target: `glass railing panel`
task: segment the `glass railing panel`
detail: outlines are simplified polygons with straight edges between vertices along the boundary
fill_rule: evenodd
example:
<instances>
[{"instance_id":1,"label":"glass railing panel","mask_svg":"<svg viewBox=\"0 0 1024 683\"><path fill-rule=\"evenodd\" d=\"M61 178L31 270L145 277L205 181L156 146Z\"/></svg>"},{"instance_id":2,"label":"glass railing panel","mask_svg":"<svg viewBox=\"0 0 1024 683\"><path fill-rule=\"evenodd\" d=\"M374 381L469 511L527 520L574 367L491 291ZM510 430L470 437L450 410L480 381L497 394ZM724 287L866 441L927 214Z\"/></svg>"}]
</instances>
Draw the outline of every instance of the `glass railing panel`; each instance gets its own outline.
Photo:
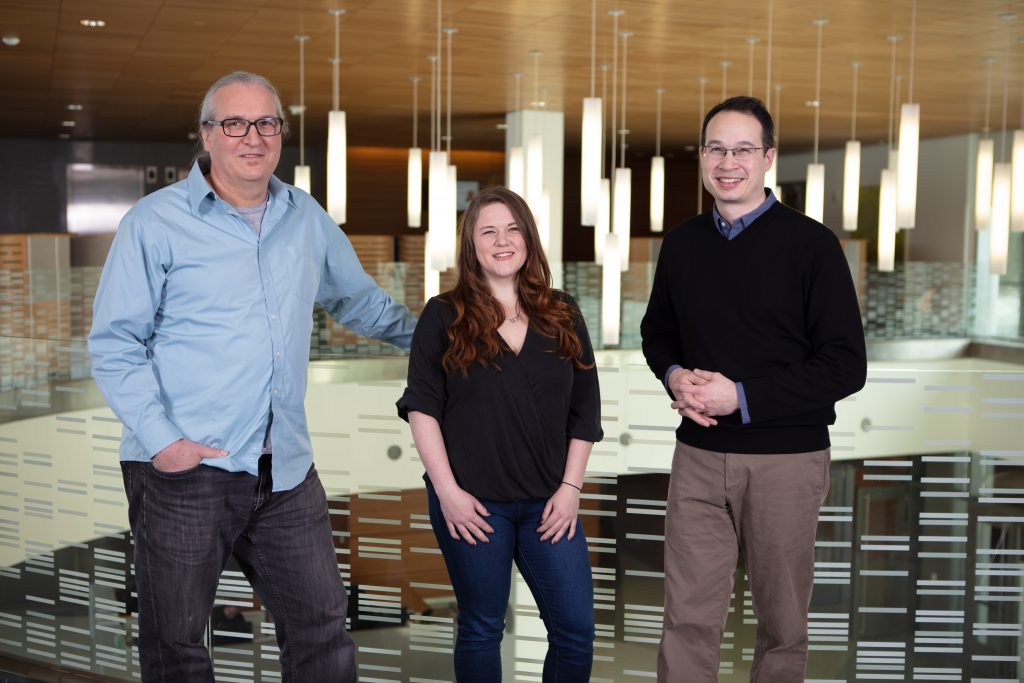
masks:
<instances>
[{"instance_id":1,"label":"glass railing panel","mask_svg":"<svg viewBox=\"0 0 1024 683\"><path fill-rule=\"evenodd\" d=\"M971 358L930 361L873 361L865 390L837 405L830 492L818 528L808 679L850 682L889 674L909 681L939 669L958 679L1016 680L1020 677L1022 586L1024 574L1024 366ZM58 377L48 370L3 391L0 450L0 656L96 673L112 680L137 678L136 623L127 510L117 458L120 427L89 379ZM360 358L342 354L312 365L307 405L318 470L329 494L339 568L352 593L350 616L362 677L386 680L451 680L451 653L457 616L453 593L427 520L420 464L406 424L396 417L394 403L404 388L405 358L391 356ZM665 497L677 418L663 389L635 350L598 353L606 439L593 448L580 517L590 542L598 628L594 680L623 681L652 678L662 613ZM233 564L222 575L208 633L219 680L279 681L274 624ZM504 646L506 679L535 677L544 654L543 630L528 589L516 579ZM744 570L738 569L722 656L721 681L747 680L757 619ZM71 367L86 357L82 340L26 343L7 337L0 342L50 367L63 354Z\"/></svg>"}]
</instances>

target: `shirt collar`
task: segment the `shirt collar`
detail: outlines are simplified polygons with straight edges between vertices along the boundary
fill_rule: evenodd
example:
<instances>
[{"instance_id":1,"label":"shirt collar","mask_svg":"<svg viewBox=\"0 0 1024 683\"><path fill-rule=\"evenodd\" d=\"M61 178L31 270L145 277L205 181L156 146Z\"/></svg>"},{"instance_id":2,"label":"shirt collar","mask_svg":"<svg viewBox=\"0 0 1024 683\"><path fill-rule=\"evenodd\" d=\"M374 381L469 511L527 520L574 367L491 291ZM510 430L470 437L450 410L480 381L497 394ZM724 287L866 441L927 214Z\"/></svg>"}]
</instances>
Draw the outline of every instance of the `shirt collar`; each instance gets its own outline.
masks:
<instances>
[{"instance_id":1,"label":"shirt collar","mask_svg":"<svg viewBox=\"0 0 1024 683\"><path fill-rule=\"evenodd\" d=\"M716 228L720 226L723 221L731 228L737 228L742 229L747 227L755 220L765 213L777 200L771 188L765 188L765 200L757 207L748 213L742 216L735 221L730 223L723 218L719 212L715 204L712 210L714 222Z\"/></svg>"},{"instance_id":2,"label":"shirt collar","mask_svg":"<svg viewBox=\"0 0 1024 683\"><path fill-rule=\"evenodd\" d=\"M195 161L187 179L187 190L189 202L193 212L198 215L202 202L208 198L217 198L216 194L206 177L210 170L209 156L203 155ZM294 188L278 179L275 175L272 175L269 182L269 194L268 209L271 204L279 202L286 202L292 206L296 206L293 192Z\"/></svg>"}]
</instances>

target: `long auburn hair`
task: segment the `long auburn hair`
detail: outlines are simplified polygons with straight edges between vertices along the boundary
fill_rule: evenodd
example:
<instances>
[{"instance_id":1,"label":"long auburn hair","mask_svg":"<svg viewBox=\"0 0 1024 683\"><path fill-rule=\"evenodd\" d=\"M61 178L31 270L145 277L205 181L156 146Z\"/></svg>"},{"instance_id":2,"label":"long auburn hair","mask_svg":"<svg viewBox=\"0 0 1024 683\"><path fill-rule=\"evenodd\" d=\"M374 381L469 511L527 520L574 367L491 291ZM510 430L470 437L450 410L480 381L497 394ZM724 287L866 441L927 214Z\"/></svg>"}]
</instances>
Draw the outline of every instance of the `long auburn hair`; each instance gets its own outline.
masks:
<instances>
[{"instance_id":1,"label":"long auburn hair","mask_svg":"<svg viewBox=\"0 0 1024 683\"><path fill-rule=\"evenodd\" d=\"M517 277L517 295L522 310L528 317L532 328L547 338L556 340L561 358L571 358L578 368L590 368L582 360L583 347L574 328L576 313L566 301L555 295L551 285L551 273L543 251L536 223L527 203L517 194L503 187L491 187L480 192L471 200L458 225L458 280L449 297L456 315L448 330L450 345L443 358L445 371L466 374L473 363L492 364L501 351L500 339L497 330L505 318L504 309L493 295L477 258L473 236L482 208L499 202L508 208L521 232L526 246L526 260Z\"/></svg>"}]
</instances>

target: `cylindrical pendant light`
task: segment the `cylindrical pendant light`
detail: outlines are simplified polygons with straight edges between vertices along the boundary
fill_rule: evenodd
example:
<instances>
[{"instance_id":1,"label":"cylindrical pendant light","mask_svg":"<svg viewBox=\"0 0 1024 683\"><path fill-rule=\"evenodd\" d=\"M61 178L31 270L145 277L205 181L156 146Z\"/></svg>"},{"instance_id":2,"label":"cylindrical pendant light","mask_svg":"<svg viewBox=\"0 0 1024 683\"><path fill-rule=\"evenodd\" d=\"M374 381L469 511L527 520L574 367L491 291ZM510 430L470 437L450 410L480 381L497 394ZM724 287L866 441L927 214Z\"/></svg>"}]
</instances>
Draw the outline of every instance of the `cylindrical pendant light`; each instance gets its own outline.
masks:
<instances>
[{"instance_id":1,"label":"cylindrical pendant light","mask_svg":"<svg viewBox=\"0 0 1024 683\"><path fill-rule=\"evenodd\" d=\"M1007 274L1007 259L1010 217L1011 165L1007 163L996 163L994 171L989 241L990 251L990 270L992 274L1003 275Z\"/></svg>"},{"instance_id":2,"label":"cylindrical pendant light","mask_svg":"<svg viewBox=\"0 0 1024 683\"><path fill-rule=\"evenodd\" d=\"M422 221L422 150L418 146L418 84L421 79L417 76L411 78L413 89L413 146L408 149L407 170L407 225L412 228L420 228Z\"/></svg>"},{"instance_id":3,"label":"cylindrical pendant light","mask_svg":"<svg viewBox=\"0 0 1024 683\"><path fill-rule=\"evenodd\" d=\"M992 205L993 166L995 157L994 152L994 141L988 137L990 133L991 77L992 65L995 60L991 57L986 57L982 59L986 66L986 91L985 114L983 133L986 137L980 140L978 145L975 181L975 229L980 231L989 229Z\"/></svg>"},{"instance_id":4,"label":"cylindrical pendant light","mask_svg":"<svg viewBox=\"0 0 1024 683\"><path fill-rule=\"evenodd\" d=\"M294 185L309 194L311 186L310 169L305 163L304 152L304 120L305 114L304 91L304 45L310 39L310 35L297 35L293 37L299 44L299 91L300 95L299 110L299 150L300 160L294 171Z\"/></svg>"},{"instance_id":5,"label":"cylindrical pendant light","mask_svg":"<svg viewBox=\"0 0 1024 683\"><path fill-rule=\"evenodd\" d=\"M620 138L620 165L613 178L613 231L619 238L619 247L620 267L624 272L629 268L631 228L631 194L632 190L631 169L627 168L625 162L626 138L628 131L626 120L627 106L628 40L633 34L627 30L619 33L622 40L622 100Z\"/></svg>"},{"instance_id":6,"label":"cylindrical pendant light","mask_svg":"<svg viewBox=\"0 0 1024 683\"><path fill-rule=\"evenodd\" d=\"M703 202L704 190L702 172L700 162L701 155L699 145L703 144L702 138L703 124L703 119L706 108L706 89L709 79L705 77L698 77L699 90L697 120L697 128L696 132L698 143L698 148L696 158L697 167L696 170L696 192L697 214L703 213Z\"/></svg>"},{"instance_id":7,"label":"cylindrical pendant light","mask_svg":"<svg viewBox=\"0 0 1024 683\"><path fill-rule=\"evenodd\" d=\"M825 169L824 165L820 163L812 163L807 165L805 214L809 217L819 222L823 222Z\"/></svg>"},{"instance_id":8,"label":"cylindrical pendant light","mask_svg":"<svg viewBox=\"0 0 1024 683\"><path fill-rule=\"evenodd\" d=\"M512 146L509 151L508 176L506 183L508 188L525 199L525 168L524 151L521 146Z\"/></svg>"},{"instance_id":9,"label":"cylindrical pendant light","mask_svg":"<svg viewBox=\"0 0 1024 683\"><path fill-rule=\"evenodd\" d=\"M540 135L532 135L527 144L525 172L525 198L536 218L540 214L543 189L543 175L544 159L542 139Z\"/></svg>"},{"instance_id":10,"label":"cylindrical pendant light","mask_svg":"<svg viewBox=\"0 0 1024 683\"><path fill-rule=\"evenodd\" d=\"M430 152L428 159L428 227L431 234L430 240L431 254L430 260L431 266L434 270L441 271L446 269L446 258L443 251L445 242L444 233L449 202L448 191L448 157L446 151L436 150Z\"/></svg>"},{"instance_id":11,"label":"cylindrical pendant light","mask_svg":"<svg viewBox=\"0 0 1024 683\"><path fill-rule=\"evenodd\" d=\"M846 144L844 165L843 204L843 228L847 231L853 231L857 230L861 156L861 144L856 138L857 98L857 90L860 62L852 62L851 65L854 71L853 84L851 126L851 138Z\"/></svg>"},{"instance_id":12,"label":"cylindrical pendant light","mask_svg":"<svg viewBox=\"0 0 1024 683\"><path fill-rule=\"evenodd\" d=\"M581 145L581 225L592 226L596 225L599 209L601 173L602 117L603 108L601 98L595 97L596 81L596 0L591 1L591 79L590 96L584 99L583 106Z\"/></svg>"},{"instance_id":13,"label":"cylindrical pendant light","mask_svg":"<svg viewBox=\"0 0 1024 683\"><path fill-rule=\"evenodd\" d=\"M1024 232L1024 130L1015 130L1013 135L1012 152L1011 214L1011 231L1016 232ZM1024 108L1021 113L1024 115Z\"/></svg>"},{"instance_id":14,"label":"cylindrical pendant light","mask_svg":"<svg viewBox=\"0 0 1024 683\"><path fill-rule=\"evenodd\" d=\"M884 272L890 272L894 271L896 226L895 222L896 210L896 169L883 169L881 173L879 208L878 239L878 270Z\"/></svg>"},{"instance_id":15,"label":"cylindrical pendant light","mask_svg":"<svg viewBox=\"0 0 1024 683\"><path fill-rule=\"evenodd\" d=\"M346 113L340 110L340 17L346 13L345 9L336 8L327 11L334 16L335 40L334 58L331 60L333 80L332 109L329 113L328 122L327 167L327 210L333 220L340 225L347 222L347 144Z\"/></svg>"},{"instance_id":16,"label":"cylindrical pendant light","mask_svg":"<svg viewBox=\"0 0 1024 683\"><path fill-rule=\"evenodd\" d=\"M594 239L595 255L595 263L599 264L603 264L603 257L606 240L606 236L611 232L611 181L607 178L600 179L600 199L598 217L595 227Z\"/></svg>"},{"instance_id":17,"label":"cylindrical pendant light","mask_svg":"<svg viewBox=\"0 0 1024 683\"><path fill-rule=\"evenodd\" d=\"M913 102L913 75L916 32L916 0L911 0L912 7L908 85L908 101L901 106L898 149L897 206L897 227L911 230L915 226L917 193L920 123L920 105Z\"/></svg>"},{"instance_id":18,"label":"cylindrical pendant light","mask_svg":"<svg viewBox=\"0 0 1024 683\"><path fill-rule=\"evenodd\" d=\"M992 214L993 186L994 141L989 138L979 140L977 156L975 195L975 230L989 230Z\"/></svg>"},{"instance_id":19,"label":"cylindrical pendant light","mask_svg":"<svg viewBox=\"0 0 1024 683\"><path fill-rule=\"evenodd\" d=\"M452 154L451 150L453 138L452 131L452 69L453 59L452 50L453 36L459 30L452 27L442 29L446 36L446 56L445 63L447 75L446 80L446 124L445 147L447 165L446 170L446 206L442 233L445 270L454 267L456 260L457 201L457 168L452 162ZM439 15L441 5L439 0Z\"/></svg>"},{"instance_id":20,"label":"cylindrical pendant light","mask_svg":"<svg viewBox=\"0 0 1024 683\"><path fill-rule=\"evenodd\" d=\"M457 212L457 167L449 164L446 168L447 176L447 204L445 212L446 227L442 232L444 242L442 247L444 270L454 267L456 263L456 234Z\"/></svg>"},{"instance_id":21,"label":"cylindrical pendant light","mask_svg":"<svg viewBox=\"0 0 1024 683\"><path fill-rule=\"evenodd\" d=\"M811 21L817 28L816 77L816 86L814 106L814 149L813 162L807 166L807 176L805 190L805 214L818 222L823 222L825 169L823 164L818 163L818 154L821 100L821 74L822 36L823 26L828 23L828 19L820 18Z\"/></svg>"},{"instance_id":22,"label":"cylindrical pendant light","mask_svg":"<svg viewBox=\"0 0 1024 683\"><path fill-rule=\"evenodd\" d=\"M650 228L652 232L662 232L664 227L664 199L665 177L665 160L661 153L661 119L663 88L656 88L656 133L655 156L651 158L650 195Z\"/></svg>"},{"instance_id":23,"label":"cylindrical pendant light","mask_svg":"<svg viewBox=\"0 0 1024 683\"><path fill-rule=\"evenodd\" d=\"M604 259L602 270L602 306L601 310L602 332L602 347L618 345L620 340L621 270L619 247L620 243L617 237L610 233L605 236Z\"/></svg>"},{"instance_id":24,"label":"cylindrical pendant light","mask_svg":"<svg viewBox=\"0 0 1024 683\"><path fill-rule=\"evenodd\" d=\"M771 112L774 118L775 136L775 148L776 152L771 166L766 173L764 182L766 187L770 188L778 201L782 201L782 192L778 182L778 175L777 170L780 164L780 160L781 144L780 140L781 120L781 93L783 85L780 83L774 85L775 99L775 104L772 108Z\"/></svg>"},{"instance_id":25,"label":"cylindrical pendant light","mask_svg":"<svg viewBox=\"0 0 1024 683\"><path fill-rule=\"evenodd\" d=\"M843 222L844 231L853 231L857 230L859 194L859 182L861 159L861 143L856 140L851 140L846 143L844 166Z\"/></svg>"}]
</instances>

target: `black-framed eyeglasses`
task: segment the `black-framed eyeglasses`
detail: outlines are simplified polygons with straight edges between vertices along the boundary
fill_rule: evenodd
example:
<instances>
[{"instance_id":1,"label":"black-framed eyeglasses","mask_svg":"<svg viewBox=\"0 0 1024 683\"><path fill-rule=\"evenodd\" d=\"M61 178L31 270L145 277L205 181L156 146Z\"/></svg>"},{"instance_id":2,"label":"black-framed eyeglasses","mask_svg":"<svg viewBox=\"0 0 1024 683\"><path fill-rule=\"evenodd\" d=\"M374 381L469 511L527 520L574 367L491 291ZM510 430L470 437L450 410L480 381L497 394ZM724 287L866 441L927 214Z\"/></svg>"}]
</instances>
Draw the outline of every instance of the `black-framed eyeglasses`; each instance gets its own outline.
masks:
<instances>
[{"instance_id":1,"label":"black-framed eyeglasses","mask_svg":"<svg viewBox=\"0 0 1024 683\"><path fill-rule=\"evenodd\" d=\"M734 158L740 161L752 159L755 153L765 149L760 147L746 147L728 148L712 145L714 146L703 146L701 149L704 156L720 161L724 159L730 151Z\"/></svg>"},{"instance_id":2,"label":"black-framed eyeglasses","mask_svg":"<svg viewBox=\"0 0 1024 683\"><path fill-rule=\"evenodd\" d=\"M278 117L265 117L252 121L240 118L231 118L220 120L211 120L203 121L204 125L219 125L227 137L245 137L253 125L260 136L267 137L281 135L284 121Z\"/></svg>"}]
</instances>

